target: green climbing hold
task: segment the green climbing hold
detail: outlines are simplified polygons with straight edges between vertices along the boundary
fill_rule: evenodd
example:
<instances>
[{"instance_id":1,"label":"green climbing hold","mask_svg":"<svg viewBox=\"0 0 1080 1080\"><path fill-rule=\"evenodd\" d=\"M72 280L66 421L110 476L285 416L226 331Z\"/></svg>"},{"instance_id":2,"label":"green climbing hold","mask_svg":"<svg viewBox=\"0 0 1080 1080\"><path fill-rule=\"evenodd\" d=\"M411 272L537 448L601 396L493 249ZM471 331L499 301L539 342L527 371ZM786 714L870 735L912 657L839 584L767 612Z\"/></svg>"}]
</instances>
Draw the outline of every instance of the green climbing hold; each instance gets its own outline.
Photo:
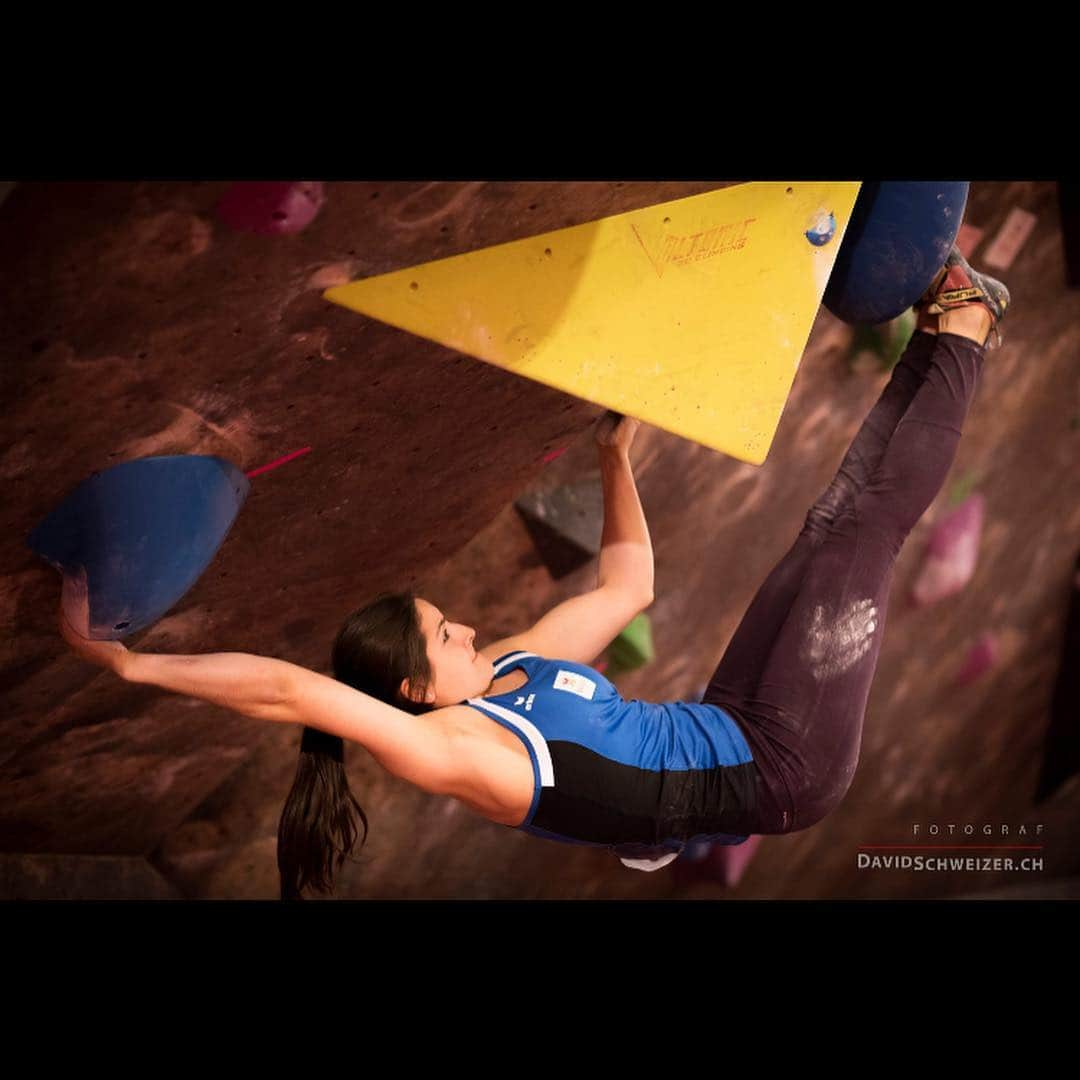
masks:
<instances>
[{"instance_id":1,"label":"green climbing hold","mask_svg":"<svg viewBox=\"0 0 1080 1080\"><path fill-rule=\"evenodd\" d=\"M651 630L651 622L647 614L643 612L637 615L621 632L608 648L607 653L608 665L605 674L610 678L620 673L638 669L651 661L655 658Z\"/></svg>"},{"instance_id":2,"label":"green climbing hold","mask_svg":"<svg viewBox=\"0 0 1080 1080\"><path fill-rule=\"evenodd\" d=\"M917 318L914 309L909 309L895 318L880 325L856 325L848 360L851 371L891 371L902 355L915 330Z\"/></svg>"}]
</instances>

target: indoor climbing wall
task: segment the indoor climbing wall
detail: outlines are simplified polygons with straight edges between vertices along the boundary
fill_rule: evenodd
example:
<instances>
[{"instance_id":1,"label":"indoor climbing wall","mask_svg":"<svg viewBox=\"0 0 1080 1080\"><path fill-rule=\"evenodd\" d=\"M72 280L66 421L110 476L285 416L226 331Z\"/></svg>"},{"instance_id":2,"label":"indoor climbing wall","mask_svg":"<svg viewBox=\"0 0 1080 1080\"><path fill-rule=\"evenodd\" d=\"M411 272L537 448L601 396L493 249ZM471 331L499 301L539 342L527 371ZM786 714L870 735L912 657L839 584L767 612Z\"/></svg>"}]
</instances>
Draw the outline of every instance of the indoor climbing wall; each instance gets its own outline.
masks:
<instances>
[{"instance_id":1,"label":"indoor climbing wall","mask_svg":"<svg viewBox=\"0 0 1080 1080\"><path fill-rule=\"evenodd\" d=\"M0 195L0 289L7 302L0 332L2 521L0 812L0 895L4 897L275 898L277 820L296 767L300 733L116 677L73 656L55 628L60 576L27 543L35 528L85 481L122 464L156 456L203 455L230 463L251 488L215 554L178 601L128 640L133 649L169 653L256 652L329 673L329 646L344 616L382 590L412 588L479 632L480 645L524 628L558 602L596 584L595 449L590 431L604 406L327 301L327 290L728 188L726 183L360 183L303 181L256 193L225 183L16 184ZM727 852L696 851L656 874L631 873L603 852L547 844L478 818L451 800L428 796L385 774L360 747L347 751L349 779L372 824L369 842L341 874L338 898L922 897L1022 886L1016 875L922 874L860 869L858 857L876 846L914 844L913 827L1039 825L1049 892L1077 873L1078 807L1067 724L1049 738L1051 707L1071 700L1060 681L1080 543L1079 297L1068 289L1054 183L972 183L960 236L976 265L992 256L1013 293L1005 347L990 355L952 475L901 556L857 774L845 803L818 828ZM656 556L655 599L644 622L624 633L617 684L624 696L674 701L699 695L758 585L787 548L887 379L890 335L864 341L823 307L813 316L764 464L751 464L646 422L631 452ZM556 526L538 543L536 508L561 506Z\"/></svg>"}]
</instances>

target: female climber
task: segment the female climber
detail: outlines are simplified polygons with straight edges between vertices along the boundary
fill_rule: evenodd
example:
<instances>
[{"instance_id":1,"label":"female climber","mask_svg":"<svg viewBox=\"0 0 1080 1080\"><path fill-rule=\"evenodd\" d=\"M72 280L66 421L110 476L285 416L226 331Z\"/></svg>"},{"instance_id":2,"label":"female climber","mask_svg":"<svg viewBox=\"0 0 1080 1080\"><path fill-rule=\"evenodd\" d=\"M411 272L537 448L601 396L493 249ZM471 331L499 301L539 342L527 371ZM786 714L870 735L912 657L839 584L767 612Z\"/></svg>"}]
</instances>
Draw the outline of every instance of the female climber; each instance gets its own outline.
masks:
<instances>
[{"instance_id":1,"label":"female climber","mask_svg":"<svg viewBox=\"0 0 1080 1080\"><path fill-rule=\"evenodd\" d=\"M699 702L627 702L601 673L588 665L653 597L652 549L628 459L637 421L609 413L596 428L606 499L597 589L561 603L523 632L476 649L476 631L413 594L384 594L346 619L332 645L332 678L280 660L235 653L183 656L135 653L117 642L89 641L85 576L65 576L59 617L62 632L75 651L129 679L204 699L252 717L303 725L299 766L279 822L278 855L282 898L299 898L307 886L330 892L335 871L352 850L366 815L346 784L344 742L360 743L386 770L430 793L453 797L485 818L544 838L608 848L634 869L654 869L669 862L692 839L739 843L751 834L780 834L811 827L841 803L856 770L866 703L882 642L893 567L906 537L940 490L950 468L987 348L1010 301L1004 284L973 271L955 247L916 307L917 329L827 489L809 510L794 544L759 588Z\"/></svg>"}]
</instances>

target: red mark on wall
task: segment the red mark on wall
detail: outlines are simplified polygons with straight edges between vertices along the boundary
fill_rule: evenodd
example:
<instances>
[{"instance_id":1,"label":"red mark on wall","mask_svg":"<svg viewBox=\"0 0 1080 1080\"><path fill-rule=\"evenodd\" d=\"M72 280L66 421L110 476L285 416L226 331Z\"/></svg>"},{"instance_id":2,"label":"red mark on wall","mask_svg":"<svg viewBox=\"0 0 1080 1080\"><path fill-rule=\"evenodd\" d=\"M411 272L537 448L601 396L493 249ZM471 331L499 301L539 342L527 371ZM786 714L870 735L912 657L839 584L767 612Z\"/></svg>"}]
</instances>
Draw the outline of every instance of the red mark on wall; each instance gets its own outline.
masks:
<instances>
[{"instance_id":1,"label":"red mark on wall","mask_svg":"<svg viewBox=\"0 0 1080 1080\"><path fill-rule=\"evenodd\" d=\"M542 460L542 464L546 465L566 452L565 446L554 450L545 455Z\"/></svg>"},{"instance_id":2,"label":"red mark on wall","mask_svg":"<svg viewBox=\"0 0 1080 1080\"><path fill-rule=\"evenodd\" d=\"M248 471L245 475L250 479L262 473L278 467L298 457L311 451L312 447L305 447L258 468Z\"/></svg>"},{"instance_id":3,"label":"red mark on wall","mask_svg":"<svg viewBox=\"0 0 1080 1080\"><path fill-rule=\"evenodd\" d=\"M635 226L631 224L631 228L658 276L662 277L665 266L671 264L682 266L709 259L734 250L741 250L746 244L749 225L758 219L750 218L721 225L692 234L670 234L663 236L655 252L651 251Z\"/></svg>"}]
</instances>

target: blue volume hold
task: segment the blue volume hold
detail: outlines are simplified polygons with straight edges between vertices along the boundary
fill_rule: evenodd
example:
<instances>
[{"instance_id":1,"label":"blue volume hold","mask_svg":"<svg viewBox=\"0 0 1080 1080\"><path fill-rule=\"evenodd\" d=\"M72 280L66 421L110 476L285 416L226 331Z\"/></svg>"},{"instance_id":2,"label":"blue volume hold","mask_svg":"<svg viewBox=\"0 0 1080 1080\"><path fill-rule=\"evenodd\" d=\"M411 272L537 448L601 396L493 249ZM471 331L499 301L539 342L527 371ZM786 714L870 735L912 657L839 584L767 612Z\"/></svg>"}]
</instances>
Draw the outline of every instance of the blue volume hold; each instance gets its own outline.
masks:
<instances>
[{"instance_id":1,"label":"blue volume hold","mask_svg":"<svg viewBox=\"0 0 1080 1080\"><path fill-rule=\"evenodd\" d=\"M918 301L946 260L961 227L970 183L958 181L884 181L863 183L823 297L823 305L839 319L852 324L875 325L893 320Z\"/></svg>"},{"instance_id":2,"label":"blue volume hold","mask_svg":"<svg viewBox=\"0 0 1080 1080\"><path fill-rule=\"evenodd\" d=\"M240 469L223 458L201 455L170 455L144 458L122 463L86 479L32 531L27 545L63 574L86 568L92 639L117 640L152 624L176 604L205 571L233 525L249 493L251 483Z\"/></svg>"}]
</instances>

